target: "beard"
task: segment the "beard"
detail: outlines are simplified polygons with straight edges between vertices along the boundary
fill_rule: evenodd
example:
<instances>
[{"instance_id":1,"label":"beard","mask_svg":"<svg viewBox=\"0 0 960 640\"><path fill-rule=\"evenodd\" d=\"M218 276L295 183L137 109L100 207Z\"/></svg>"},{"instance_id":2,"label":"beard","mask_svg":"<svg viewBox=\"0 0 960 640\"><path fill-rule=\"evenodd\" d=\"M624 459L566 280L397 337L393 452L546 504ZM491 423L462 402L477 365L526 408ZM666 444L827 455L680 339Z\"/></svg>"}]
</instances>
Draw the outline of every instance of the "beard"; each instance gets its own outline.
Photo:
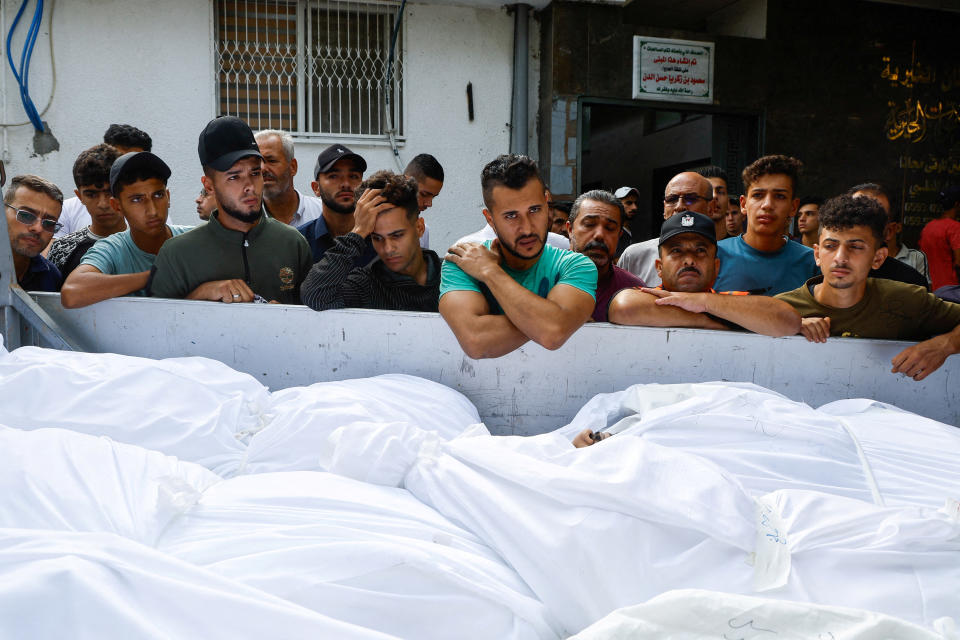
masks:
<instances>
[{"instance_id":1,"label":"beard","mask_svg":"<svg viewBox=\"0 0 960 640\"><path fill-rule=\"evenodd\" d=\"M355 200L348 205L338 203L334 198L330 196L324 191L320 190L319 196L324 206L336 213L346 215L354 213L356 204Z\"/></svg>"},{"instance_id":2,"label":"beard","mask_svg":"<svg viewBox=\"0 0 960 640\"><path fill-rule=\"evenodd\" d=\"M262 215L262 207L252 212L246 212L235 209L226 203L220 202L219 207L220 211L244 223L253 223L258 221Z\"/></svg>"},{"instance_id":3,"label":"beard","mask_svg":"<svg viewBox=\"0 0 960 640\"><path fill-rule=\"evenodd\" d=\"M499 246L518 259L527 260L538 258L544 251L546 244L546 235L542 236L542 237L535 234L530 234L516 239L516 242L512 246L500 240ZM518 242L531 237L536 237L541 241L541 245L538 251L532 256L527 256L518 252L515 247Z\"/></svg>"}]
</instances>

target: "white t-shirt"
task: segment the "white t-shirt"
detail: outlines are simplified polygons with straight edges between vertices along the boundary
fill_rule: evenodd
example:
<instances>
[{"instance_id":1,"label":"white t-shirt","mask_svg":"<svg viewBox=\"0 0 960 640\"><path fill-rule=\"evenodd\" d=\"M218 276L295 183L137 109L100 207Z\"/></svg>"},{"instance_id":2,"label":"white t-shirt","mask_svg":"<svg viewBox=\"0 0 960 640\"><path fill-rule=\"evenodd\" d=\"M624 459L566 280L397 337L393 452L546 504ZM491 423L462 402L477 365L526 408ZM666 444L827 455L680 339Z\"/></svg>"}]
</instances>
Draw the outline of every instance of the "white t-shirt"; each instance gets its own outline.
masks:
<instances>
[{"instance_id":1,"label":"white t-shirt","mask_svg":"<svg viewBox=\"0 0 960 640\"><path fill-rule=\"evenodd\" d=\"M64 200L60 217L58 221L63 225L60 231L56 232L53 237L58 238L88 227L92 222L91 217L85 206L77 197L72 197Z\"/></svg>"},{"instance_id":2,"label":"white t-shirt","mask_svg":"<svg viewBox=\"0 0 960 640\"><path fill-rule=\"evenodd\" d=\"M303 194L297 190L299 198L298 209L289 225L295 228L319 218L322 214L322 201L315 196Z\"/></svg>"},{"instance_id":3,"label":"white t-shirt","mask_svg":"<svg viewBox=\"0 0 960 640\"><path fill-rule=\"evenodd\" d=\"M420 247L423 249L429 249L429 226L424 221L424 232L420 239Z\"/></svg>"},{"instance_id":4,"label":"white t-shirt","mask_svg":"<svg viewBox=\"0 0 960 640\"><path fill-rule=\"evenodd\" d=\"M649 287L656 287L661 285L662 281L656 270L655 262L659 257L659 236L639 243L632 244L623 252L617 266L638 276Z\"/></svg>"},{"instance_id":5,"label":"white t-shirt","mask_svg":"<svg viewBox=\"0 0 960 640\"><path fill-rule=\"evenodd\" d=\"M474 242L481 243L496 238L496 234L489 224L485 224L483 228L473 233L459 239L455 244L467 242ZM547 243L557 248L567 250L570 248L569 239L561 235L550 232L548 232Z\"/></svg>"}]
</instances>

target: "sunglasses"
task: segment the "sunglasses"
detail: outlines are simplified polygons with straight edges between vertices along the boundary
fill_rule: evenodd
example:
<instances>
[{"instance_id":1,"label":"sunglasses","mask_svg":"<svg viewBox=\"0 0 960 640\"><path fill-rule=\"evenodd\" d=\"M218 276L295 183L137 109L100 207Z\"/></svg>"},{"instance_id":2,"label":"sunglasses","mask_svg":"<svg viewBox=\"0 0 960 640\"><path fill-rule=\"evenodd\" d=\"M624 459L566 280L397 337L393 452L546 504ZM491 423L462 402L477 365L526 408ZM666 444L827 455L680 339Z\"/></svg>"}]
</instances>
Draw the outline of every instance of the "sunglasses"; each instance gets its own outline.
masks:
<instances>
[{"instance_id":1,"label":"sunglasses","mask_svg":"<svg viewBox=\"0 0 960 640\"><path fill-rule=\"evenodd\" d=\"M21 223L28 226L32 226L37 220L40 217L29 211L21 209L17 209L11 205L5 203L5 206L14 210L16 215L16 219ZM41 227L46 231L57 233L62 227L62 224L52 219L44 218L40 220Z\"/></svg>"},{"instance_id":2,"label":"sunglasses","mask_svg":"<svg viewBox=\"0 0 960 640\"><path fill-rule=\"evenodd\" d=\"M708 199L698 194L692 193L688 193L684 194L672 194L664 197L664 202L671 205L676 204L678 200L682 200L683 204L687 206L693 205L700 200L708 200Z\"/></svg>"}]
</instances>

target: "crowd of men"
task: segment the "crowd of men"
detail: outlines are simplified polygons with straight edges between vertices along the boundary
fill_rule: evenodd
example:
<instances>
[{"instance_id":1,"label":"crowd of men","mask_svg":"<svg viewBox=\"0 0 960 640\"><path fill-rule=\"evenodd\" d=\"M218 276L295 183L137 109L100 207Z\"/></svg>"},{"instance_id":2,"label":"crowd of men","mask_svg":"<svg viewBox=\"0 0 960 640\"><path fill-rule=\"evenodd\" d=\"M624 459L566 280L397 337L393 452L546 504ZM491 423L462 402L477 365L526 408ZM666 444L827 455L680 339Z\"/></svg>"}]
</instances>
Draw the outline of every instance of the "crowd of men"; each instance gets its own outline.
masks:
<instances>
[{"instance_id":1,"label":"crowd of men","mask_svg":"<svg viewBox=\"0 0 960 640\"><path fill-rule=\"evenodd\" d=\"M76 197L66 200L55 184L34 174L14 177L3 195L17 281L25 290L60 291L62 305L71 309L126 295L214 301L304 304L318 311L349 307L440 312L468 357L501 357L531 340L548 349L558 349L587 321L633 325L751 331L772 336L802 335L814 342L845 336L918 341L894 357L891 370L921 381L960 349L960 305L952 302L960 288L960 186L942 192L943 214L924 227L918 251L901 242L902 222L894 196L879 183L862 183L835 198L797 197L802 162L783 155L762 156L742 171L743 195L730 197L727 176L719 166L680 172L665 184L660 237L637 238L629 224L639 209L638 189L590 190L570 202L554 201L533 160L521 155L501 155L484 166L480 181L486 226L454 243L442 256L429 248L429 230L422 216L442 191L445 172L434 156L416 155L402 175L389 171L369 172L365 159L339 143L321 151L313 167L312 196L293 188L299 167L291 135L279 130L252 131L242 119L226 116L208 122L197 141L203 188L195 200L199 226L168 224L170 167L153 152L150 135L128 125L111 125L101 143L80 153L73 168Z\"/></svg>"}]
</instances>

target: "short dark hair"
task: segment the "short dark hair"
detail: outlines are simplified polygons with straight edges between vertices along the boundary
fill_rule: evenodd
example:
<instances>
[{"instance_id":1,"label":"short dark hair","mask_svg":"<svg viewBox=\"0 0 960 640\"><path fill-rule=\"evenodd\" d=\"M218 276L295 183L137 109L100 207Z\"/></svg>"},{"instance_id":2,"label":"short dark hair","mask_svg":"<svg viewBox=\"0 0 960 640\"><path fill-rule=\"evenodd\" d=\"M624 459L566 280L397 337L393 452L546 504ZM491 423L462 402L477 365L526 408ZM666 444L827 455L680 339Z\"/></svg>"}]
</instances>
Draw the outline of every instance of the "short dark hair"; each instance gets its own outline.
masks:
<instances>
[{"instance_id":1,"label":"short dark hair","mask_svg":"<svg viewBox=\"0 0 960 640\"><path fill-rule=\"evenodd\" d=\"M725 183L729 184L729 180L727 174L721 167L714 165L709 165L694 169L695 172L706 178L721 178Z\"/></svg>"},{"instance_id":2,"label":"short dark hair","mask_svg":"<svg viewBox=\"0 0 960 640\"><path fill-rule=\"evenodd\" d=\"M355 195L358 200L367 189L382 189L381 195L390 203L406 211L407 217L413 223L419 216L419 209L417 196L418 192L416 179L394 173L388 170L382 170L374 173L364 180L355 191Z\"/></svg>"},{"instance_id":3,"label":"short dark hair","mask_svg":"<svg viewBox=\"0 0 960 640\"><path fill-rule=\"evenodd\" d=\"M874 199L865 197L855 197L845 194L826 201L819 213L819 225L821 230L826 229L841 231L857 226L868 226L877 242L878 247L884 244L884 231L887 220L886 213L881 205Z\"/></svg>"},{"instance_id":4,"label":"short dark hair","mask_svg":"<svg viewBox=\"0 0 960 640\"><path fill-rule=\"evenodd\" d=\"M111 124L103 135L103 142L114 146L120 146L126 148L137 148L147 151L152 151L152 139L147 133L131 125L125 124Z\"/></svg>"},{"instance_id":5,"label":"short dark hair","mask_svg":"<svg viewBox=\"0 0 960 640\"><path fill-rule=\"evenodd\" d=\"M803 163L798 159L784 155L768 155L757 159L743 170L741 177L744 187L744 193L748 193L750 186L760 178L767 175L786 175L791 179L793 195L797 193L799 181L799 177L803 170Z\"/></svg>"},{"instance_id":6,"label":"short dark hair","mask_svg":"<svg viewBox=\"0 0 960 640\"><path fill-rule=\"evenodd\" d=\"M481 174L481 184L484 203L488 210L492 210L491 199L493 189L498 186L503 186L513 190L520 190L535 178L543 187L544 183L540 175L537 163L525 155L511 154L504 154L499 156L484 167Z\"/></svg>"},{"instance_id":7,"label":"short dark hair","mask_svg":"<svg viewBox=\"0 0 960 640\"><path fill-rule=\"evenodd\" d=\"M3 200L5 204L11 204L15 197L16 191L21 187L46 195L57 202L63 204L63 193L55 184L48 180L39 176L31 174L24 174L13 177L9 186L5 189Z\"/></svg>"},{"instance_id":8,"label":"short dark hair","mask_svg":"<svg viewBox=\"0 0 960 640\"><path fill-rule=\"evenodd\" d=\"M404 171L406 175L411 176L419 180L426 178L434 179L442 183L444 180L444 171L442 167L435 157L429 154L424 153L416 156L409 162Z\"/></svg>"},{"instance_id":9,"label":"short dark hair","mask_svg":"<svg viewBox=\"0 0 960 640\"><path fill-rule=\"evenodd\" d=\"M897 203L892 193L883 184L869 182L856 185L847 190L846 195L853 195L854 193L861 192L870 196L882 196L888 201L890 209L887 217L890 221L899 222L901 217Z\"/></svg>"},{"instance_id":10,"label":"short dark hair","mask_svg":"<svg viewBox=\"0 0 960 640\"><path fill-rule=\"evenodd\" d=\"M614 194L604 190L591 190L582 194L574 201L569 214L568 219L571 224L574 223L580 212L583 202L590 200L613 206L619 211L620 217L620 225L622 228L625 215L625 210L620 200Z\"/></svg>"},{"instance_id":11,"label":"short dark hair","mask_svg":"<svg viewBox=\"0 0 960 640\"><path fill-rule=\"evenodd\" d=\"M822 207L825 201L823 197L815 195L809 195L811 196L806 196L800 199L798 207L802 207L811 204Z\"/></svg>"},{"instance_id":12,"label":"short dark hair","mask_svg":"<svg viewBox=\"0 0 960 640\"><path fill-rule=\"evenodd\" d=\"M574 202L569 200L561 200L557 201L552 201L548 202L548 207L552 209L556 209L569 216L572 206Z\"/></svg>"},{"instance_id":13,"label":"short dark hair","mask_svg":"<svg viewBox=\"0 0 960 640\"><path fill-rule=\"evenodd\" d=\"M80 153L75 162L72 171L75 184L78 189L84 186L109 184L109 177L110 169L114 162L120 155L116 148L111 145L104 143L90 148Z\"/></svg>"},{"instance_id":14,"label":"short dark hair","mask_svg":"<svg viewBox=\"0 0 960 640\"><path fill-rule=\"evenodd\" d=\"M166 186L169 180L162 174L146 165L139 165L133 169L123 172L119 175L111 186L111 192L114 197L119 197L124 187L128 186L136 182L151 179L159 179Z\"/></svg>"}]
</instances>

